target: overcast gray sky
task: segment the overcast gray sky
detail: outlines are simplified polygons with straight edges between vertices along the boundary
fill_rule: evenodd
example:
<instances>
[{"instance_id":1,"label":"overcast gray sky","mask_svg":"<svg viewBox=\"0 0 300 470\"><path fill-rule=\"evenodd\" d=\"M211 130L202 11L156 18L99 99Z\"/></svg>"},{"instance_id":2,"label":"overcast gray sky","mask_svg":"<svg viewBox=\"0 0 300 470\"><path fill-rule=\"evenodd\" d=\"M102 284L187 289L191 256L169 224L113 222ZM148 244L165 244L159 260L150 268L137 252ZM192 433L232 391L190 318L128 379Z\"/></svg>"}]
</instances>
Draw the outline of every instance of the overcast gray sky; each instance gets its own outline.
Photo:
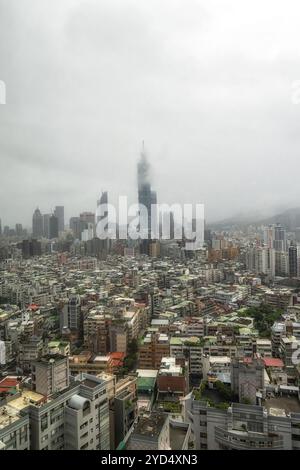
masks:
<instances>
[{"instance_id":1,"label":"overcast gray sky","mask_svg":"<svg viewBox=\"0 0 300 470\"><path fill-rule=\"evenodd\" d=\"M143 139L152 166L153 187L158 191L158 202L204 202L207 220L219 219L243 210L265 210L300 206L300 106L291 102L292 83L300 78L300 54L299 1L236 0L0 0L0 79L7 84L7 105L0 105L0 216L4 224L19 222L29 225L36 205L45 213L56 205L64 204L67 218L85 210L95 210L96 200L101 189L107 189L111 203L115 201L119 193L135 200L137 191L136 166Z\"/></svg>"}]
</instances>

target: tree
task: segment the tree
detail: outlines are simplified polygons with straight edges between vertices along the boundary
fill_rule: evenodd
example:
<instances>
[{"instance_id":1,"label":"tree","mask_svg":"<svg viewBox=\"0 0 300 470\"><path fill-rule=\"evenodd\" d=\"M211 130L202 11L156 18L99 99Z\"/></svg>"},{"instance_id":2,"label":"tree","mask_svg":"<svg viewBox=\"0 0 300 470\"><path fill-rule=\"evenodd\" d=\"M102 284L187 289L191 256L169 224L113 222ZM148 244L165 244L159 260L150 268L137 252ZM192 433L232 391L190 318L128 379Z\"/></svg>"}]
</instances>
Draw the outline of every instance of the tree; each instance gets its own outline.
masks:
<instances>
[{"instance_id":1,"label":"tree","mask_svg":"<svg viewBox=\"0 0 300 470\"><path fill-rule=\"evenodd\" d=\"M128 345L128 351L131 356L132 353L132 355L137 353L138 351L138 342L134 337Z\"/></svg>"}]
</instances>

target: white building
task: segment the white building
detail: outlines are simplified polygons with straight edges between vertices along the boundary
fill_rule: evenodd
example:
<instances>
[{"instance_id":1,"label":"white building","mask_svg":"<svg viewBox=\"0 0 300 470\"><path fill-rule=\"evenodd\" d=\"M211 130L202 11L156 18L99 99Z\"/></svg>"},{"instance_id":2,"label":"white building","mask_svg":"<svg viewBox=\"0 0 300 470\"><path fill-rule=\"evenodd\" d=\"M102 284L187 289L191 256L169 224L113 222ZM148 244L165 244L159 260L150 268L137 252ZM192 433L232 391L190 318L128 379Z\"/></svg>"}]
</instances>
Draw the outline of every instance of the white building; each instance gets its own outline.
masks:
<instances>
[{"instance_id":1,"label":"white building","mask_svg":"<svg viewBox=\"0 0 300 470\"><path fill-rule=\"evenodd\" d=\"M0 366L6 364L6 348L5 343L4 341L0 341Z\"/></svg>"}]
</instances>

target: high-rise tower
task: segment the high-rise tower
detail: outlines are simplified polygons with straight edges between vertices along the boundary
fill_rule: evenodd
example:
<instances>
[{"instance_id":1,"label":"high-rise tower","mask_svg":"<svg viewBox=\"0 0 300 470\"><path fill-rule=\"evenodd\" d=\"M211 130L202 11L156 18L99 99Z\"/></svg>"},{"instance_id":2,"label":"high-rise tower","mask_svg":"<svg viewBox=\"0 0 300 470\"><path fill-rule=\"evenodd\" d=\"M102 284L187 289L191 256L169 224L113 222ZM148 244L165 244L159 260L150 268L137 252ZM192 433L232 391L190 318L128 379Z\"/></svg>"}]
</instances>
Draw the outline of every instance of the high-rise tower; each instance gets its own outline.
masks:
<instances>
[{"instance_id":1,"label":"high-rise tower","mask_svg":"<svg viewBox=\"0 0 300 470\"><path fill-rule=\"evenodd\" d=\"M150 166L146 157L144 146L144 142L143 145L140 161L138 163L137 167L138 189L138 204L145 207L140 209L140 230L141 230L147 227L147 231L143 234L140 248L142 254L149 254L149 248L151 241L151 219L152 209L151 205L157 203L157 199L156 192L151 190L150 175ZM145 214L145 208L147 212Z\"/></svg>"},{"instance_id":2,"label":"high-rise tower","mask_svg":"<svg viewBox=\"0 0 300 470\"><path fill-rule=\"evenodd\" d=\"M39 238L43 236L43 217L39 209L38 207L33 214L32 225L32 234L34 238Z\"/></svg>"},{"instance_id":3,"label":"high-rise tower","mask_svg":"<svg viewBox=\"0 0 300 470\"><path fill-rule=\"evenodd\" d=\"M108 217L108 193L107 191L103 191L97 202L97 214L96 221L97 223L104 219ZM101 210L100 208L101 206Z\"/></svg>"},{"instance_id":4,"label":"high-rise tower","mask_svg":"<svg viewBox=\"0 0 300 470\"><path fill-rule=\"evenodd\" d=\"M58 221L58 229L59 233L63 232L64 230L64 206L56 206L54 211L54 215L57 217Z\"/></svg>"}]
</instances>

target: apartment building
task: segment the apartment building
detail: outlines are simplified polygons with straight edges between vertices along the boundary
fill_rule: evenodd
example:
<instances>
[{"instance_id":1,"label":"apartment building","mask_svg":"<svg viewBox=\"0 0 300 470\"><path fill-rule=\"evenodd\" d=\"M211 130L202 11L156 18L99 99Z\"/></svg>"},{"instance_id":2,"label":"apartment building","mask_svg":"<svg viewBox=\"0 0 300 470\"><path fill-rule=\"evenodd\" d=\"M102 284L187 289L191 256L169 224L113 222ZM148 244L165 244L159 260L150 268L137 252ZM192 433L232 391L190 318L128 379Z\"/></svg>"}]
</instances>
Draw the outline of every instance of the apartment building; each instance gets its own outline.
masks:
<instances>
[{"instance_id":1,"label":"apartment building","mask_svg":"<svg viewBox=\"0 0 300 470\"><path fill-rule=\"evenodd\" d=\"M109 342L110 337L109 332L109 328L112 322L112 315L103 313L102 309L94 309L89 312L88 316L84 320L84 343L88 349L96 353L99 353L104 355L109 352Z\"/></svg>"},{"instance_id":2,"label":"apartment building","mask_svg":"<svg viewBox=\"0 0 300 470\"><path fill-rule=\"evenodd\" d=\"M171 450L170 441L169 418L167 414L153 413L149 416L140 417L134 429L129 438L127 445L127 450Z\"/></svg>"},{"instance_id":3,"label":"apartment building","mask_svg":"<svg viewBox=\"0 0 300 470\"><path fill-rule=\"evenodd\" d=\"M126 354L127 353L128 337L128 332L126 322L119 324L112 324L109 329L110 339L110 351L113 352L122 352Z\"/></svg>"},{"instance_id":4,"label":"apartment building","mask_svg":"<svg viewBox=\"0 0 300 470\"><path fill-rule=\"evenodd\" d=\"M137 416L137 378L129 380L125 379L126 384L117 384L116 394L113 401L114 419L114 427L115 431L114 435L115 439L115 449L125 437L131 428Z\"/></svg>"},{"instance_id":5,"label":"apartment building","mask_svg":"<svg viewBox=\"0 0 300 470\"><path fill-rule=\"evenodd\" d=\"M143 369L159 369L161 362L162 358L170 356L170 343L169 338L166 334L156 333L151 332L146 334L141 345L139 349L139 367Z\"/></svg>"},{"instance_id":6,"label":"apartment building","mask_svg":"<svg viewBox=\"0 0 300 470\"><path fill-rule=\"evenodd\" d=\"M298 351L300 347L300 341L297 340L295 336L282 336L280 342L279 350L279 354L280 358L284 361L285 367L289 369L294 369L295 365L296 367L295 359L299 359L298 358L297 350Z\"/></svg>"},{"instance_id":7,"label":"apartment building","mask_svg":"<svg viewBox=\"0 0 300 470\"><path fill-rule=\"evenodd\" d=\"M29 370L32 362L40 358L43 354L44 346L42 337L32 336L26 340L23 340L19 345L18 363L23 370Z\"/></svg>"},{"instance_id":8,"label":"apartment building","mask_svg":"<svg viewBox=\"0 0 300 470\"><path fill-rule=\"evenodd\" d=\"M48 355L44 356L38 361L33 362L32 367L32 384L33 390L45 396L49 396L65 389L69 386L69 361L68 357L57 354L55 355Z\"/></svg>"},{"instance_id":9,"label":"apartment building","mask_svg":"<svg viewBox=\"0 0 300 470\"><path fill-rule=\"evenodd\" d=\"M234 403L225 410L210 406L204 401L200 401L195 399L192 392L186 397L185 404L185 420L191 423L193 437L196 450L245 450L249 449L270 450L285 450L300 449L300 413L290 413L278 408L270 408L269 410L262 406L249 405Z\"/></svg>"},{"instance_id":10,"label":"apartment building","mask_svg":"<svg viewBox=\"0 0 300 470\"><path fill-rule=\"evenodd\" d=\"M201 342L198 337L177 337L173 336L170 340L170 356L177 358L185 358L188 362L188 366L190 374L195 375L200 375L202 371L202 351Z\"/></svg>"},{"instance_id":11,"label":"apartment building","mask_svg":"<svg viewBox=\"0 0 300 470\"><path fill-rule=\"evenodd\" d=\"M187 393L189 388L188 377L188 370L177 362L175 357L164 357L162 359L160 368L158 374L157 379L158 399L163 400L168 400L170 396L174 399L177 398L178 400L180 396L185 396Z\"/></svg>"},{"instance_id":12,"label":"apartment building","mask_svg":"<svg viewBox=\"0 0 300 470\"><path fill-rule=\"evenodd\" d=\"M271 330L272 353L273 357L279 357L280 353L280 347L281 339L284 335L285 337L286 328L285 323L281 322L275 322L272 327Z\"/></svg>"},{"instance_id":13,"label":"apartment building","mask_svg":"<svg viewBox=\"0 0 300 470\"><path fill-rule=\"evenodd\" d=\"M210 382L214 382L219 379L220 376L226 374L230 376L231 358L226 356L209 356L202 358L203 374L203 379Z\"/></svg>"},{"instance_id":14,"label":"apartment building","mask_svg":"<svg viewBox=\"0 0 300 470\"><path fill-rule=\"evenodd\" d=\"M191 425L185 422L181 419L177 420L170 418L169 415L155 412L151 413L140 417L139 418L118 449L121 450L125 448L128 450L176 450L188 450L191 439Z\"/></svg>"},{"instance_id":15,"label":"apartment building","mask_svg":"<svg viewBox=\"0 0 300 470\"><path fill-rule=\"evenodd\" d=\"M137 375L131 375L124 378L117 382L116 376L110 373L103 372L97 376L106 382L106 388L109 401L110 427L110 448L115 449L127 434L137 416Z\"/></svg>"},{"instance_id":16,"label":"apartment building","mask_svg":"<svg viewBox=\"0 0 300 470\"><path fill-rule=\"evenodd\" d=\"M254 341L253 348L254 346L254 352L261 355L263 357L272 357L272 344L271 340L264 338L256 338Z\"/></svg>"},{"instance_id":17,"label":"apartment building","mask_svg":"<svg viewBox=\"0 0 300 470\"><path fill-rule=\"evenodd\" d=\"M265 367L263 359L249 357L241 359L237 358L232 358L231 371L231 388L234 393L239 396L239 401L242 402L246 400L255 405L257 401L257 392L263 391L265 383Z\"/></svg>"},{"instance_id":18,"label":"apartment building","mask_svg":"<svg viewBox=\"0 0 300 470\"><path fill-rule=\"evenodd\" d=\"M44 397L40 395L42 402L32 403L27 404L27 410L23 410L28 413L31 427L30 448L33 450L59 450L68 449L81 450L85 449L90 450L107 450L110 448L109 441L109 414L108 399L106 391L106 386L103 380L87 374L82 374L77 377L66 390L57 394L53 395L45 401Z\"/></svg>"},{"instance_id":19,"label":"apartment building","mask_svg":"<svg viewBox=\"0 0 300 470\"><path fill-rule=\"evenodd\" d=\"M24 415L16 408L7 404L7 405L0 407L0 450L30 450L30 439L29 416L25 414Z\"/></svg>"}]
</instances>

